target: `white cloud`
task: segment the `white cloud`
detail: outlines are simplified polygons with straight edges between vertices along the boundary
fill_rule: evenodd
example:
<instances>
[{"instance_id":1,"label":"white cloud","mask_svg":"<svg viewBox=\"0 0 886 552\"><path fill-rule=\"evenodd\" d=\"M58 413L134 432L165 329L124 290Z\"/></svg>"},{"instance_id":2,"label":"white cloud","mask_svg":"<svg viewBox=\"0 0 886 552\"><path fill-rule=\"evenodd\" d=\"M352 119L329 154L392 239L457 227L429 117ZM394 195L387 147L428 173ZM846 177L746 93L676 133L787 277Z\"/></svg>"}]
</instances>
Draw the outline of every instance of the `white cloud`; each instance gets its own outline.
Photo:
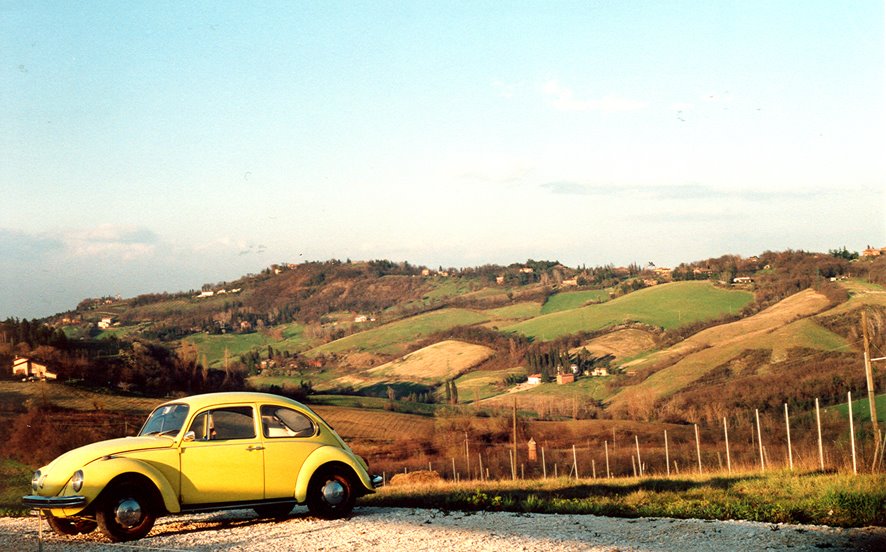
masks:
<instances>
[{"instance_id":1,"label":"white cloud","mask_svg":"<svg viewBox=\"0 0 886 552\"><path fill-rule=\"evenodd\" d=\"M68 254L75 257L112 257L124 261L128 261L154 255L157 245L157 236L151 230L130 226L105 224L96 227L69 232L60 238Z\"/></svg>"},{"instance_id":2,"label":"white cloud","mask_svg":"<svg viewBox=\"0 0 886 552\"><path fill-rule=\"evenodd\" d=\"M634 111L646 108L648 104L646 102L608 95L598 99L578 99L571 88L561 85L557 80L550 80L543 85L542 90L544 94L549 100L550 105L560 111L588 111L617 112Z\"/></svg>"}]
</instances>

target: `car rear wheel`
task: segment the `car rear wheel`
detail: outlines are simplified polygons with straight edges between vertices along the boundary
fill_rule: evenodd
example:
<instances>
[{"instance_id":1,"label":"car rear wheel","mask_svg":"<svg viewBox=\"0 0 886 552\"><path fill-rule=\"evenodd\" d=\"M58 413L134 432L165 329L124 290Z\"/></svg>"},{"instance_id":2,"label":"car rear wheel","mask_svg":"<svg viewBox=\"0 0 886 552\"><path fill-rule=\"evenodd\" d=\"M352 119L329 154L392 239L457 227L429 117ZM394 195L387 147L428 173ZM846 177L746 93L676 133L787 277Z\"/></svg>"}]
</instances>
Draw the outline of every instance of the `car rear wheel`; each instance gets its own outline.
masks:
<instances>
[{"instance_id":1,"label":"car rear wheel","mask_svg":"<svg viewBox=\"0 0 886 552\"><path fill-rule=\"evenodd\" d=\"M104 535L114 542L118 542L138 539L144 537L151 529L156 519L156 515L149 499L150 493L141 485L130 483L121 483L108 490L98 506L96 513L98 525Z\"/></svg>"},{"instance_id":2,"label":"car rear wheel","mask_svg":"<svg viewBox=\"0 0 886 552\"><path fill-rule=\"evenodd\" d=\"M51 529L58 535L69 536L81 534L87 534L95 530L97 526L96 521L85 519L81 519L59 518L46 511L46 520Z\"/></svg>"},{"instance_id":3,"label":"car rear wheel","mask_svg":"<svg viewBox=\"0 0 886 552\"><path fill-rule=\"evenodd\" d=\"M347 516L352 511L356 498L354 490L354 485L350 476L344 469L335 467L319 469L313 476L309 485L306 502L309 510L313 515L324 519L336 519Z\"/></svg>"}]
</instances>

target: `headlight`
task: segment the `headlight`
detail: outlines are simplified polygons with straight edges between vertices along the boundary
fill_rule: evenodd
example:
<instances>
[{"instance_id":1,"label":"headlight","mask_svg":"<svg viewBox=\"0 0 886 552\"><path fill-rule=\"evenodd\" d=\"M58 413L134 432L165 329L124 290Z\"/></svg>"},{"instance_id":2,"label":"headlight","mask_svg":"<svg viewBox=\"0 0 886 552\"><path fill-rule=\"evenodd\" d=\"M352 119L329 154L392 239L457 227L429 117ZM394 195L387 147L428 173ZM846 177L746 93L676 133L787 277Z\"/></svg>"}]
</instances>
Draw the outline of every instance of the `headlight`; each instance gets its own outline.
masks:
<instances>
[{"instance_id":1,"label":"headlight","mask_svg":"<svg viewBox=\"0 0 886 552\"><path fill-rule=\"evenodd\" d=\"M41 477L41 471L37 470L34 474L31 481L32 490L36 492L38 489L39 485L39 481Z\"/></svg>"},{"instance_id":2,"label":"headlight","mask_svg":"<svg viewBox=\"0 0 886 552\"><path fill-rule=\"evenodd\" d=\"M74 474L71 480L72 486L74 492L78 492L82 489L84 477L82 470L77 470Z\"/></svg>"}]
</instances>

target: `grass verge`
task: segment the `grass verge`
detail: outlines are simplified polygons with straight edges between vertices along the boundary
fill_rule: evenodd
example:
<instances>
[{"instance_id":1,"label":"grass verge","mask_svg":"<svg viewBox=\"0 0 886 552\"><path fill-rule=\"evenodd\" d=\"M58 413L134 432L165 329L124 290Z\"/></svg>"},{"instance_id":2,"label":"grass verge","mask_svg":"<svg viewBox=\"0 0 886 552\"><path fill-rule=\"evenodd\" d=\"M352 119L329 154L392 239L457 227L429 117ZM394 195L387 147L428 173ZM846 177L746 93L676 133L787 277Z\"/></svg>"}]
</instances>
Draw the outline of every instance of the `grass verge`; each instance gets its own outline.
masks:
<instances>
[{"instance_id":1,"label":"grass verge","mask_svg":"<svg viewBox=\"0 0 886 552\"><path fill-rule=\"evenodd\" d=\"M405 486L388 486L362 500L373 506L436 508L443 510L484 510L568 514L588 514L619 517L661 517L723 520L736 519L774 523L818 524L843 527L886 526L886 475L805 474L773 473L730 476L706 476L605 480L574 480L562 478L549 480L445 483Z\"/></svg>"}]
</instances>

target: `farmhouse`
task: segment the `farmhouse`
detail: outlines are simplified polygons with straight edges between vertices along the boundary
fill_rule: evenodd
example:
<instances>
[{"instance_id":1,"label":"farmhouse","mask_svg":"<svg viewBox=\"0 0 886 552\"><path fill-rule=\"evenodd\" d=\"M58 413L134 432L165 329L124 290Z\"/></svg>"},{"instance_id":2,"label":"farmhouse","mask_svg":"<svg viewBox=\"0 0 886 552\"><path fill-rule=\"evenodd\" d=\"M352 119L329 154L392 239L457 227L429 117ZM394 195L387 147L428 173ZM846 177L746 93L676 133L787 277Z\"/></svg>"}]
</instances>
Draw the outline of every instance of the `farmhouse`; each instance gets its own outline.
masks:
<instances>
[{"instance_id":1,"label":"farmhouse","mask_svg":"<svg viewBox=\"0 0 886 552\"><path fill-rule=\"evenodd\" d=\"M49 379L53 380L57 379L57 374L49 371L46 365L37 362L27 357L23 357L15 356L13 361L12 370L13 376L20 376L24 378L29 378L31 377L43 380Z\"/></svg>"},{"instance_id":2,"label":"farmhouse","mask_svg":"<svg viewBox=\"0 0 886 552\"><path fill-rule=\"evenodd\" d=\"M753 282L753 278L745 276L741 276L739 277L735 277L732 282L735 284L749 284Z\"/></svg>"},{"instance_id":3,"label":"farmhouse","mask_svg":"<svg viewBox=\"0 0 886 552\"><path fill-rule=\"evenodd\" d=\"M575 375L572 373L557 373L557 384L561 385L565 384L574 383L575 379Z\"/></svg>"},{"instance_id":4,"label":"farmhouse","mask_svg":"<svg viewBox=\"0 0 886 552\"><path fill-rule=\"evenodd\" d=\"M608 369L604 367L596 367L592 370L591 375L595 377L599 377L608 376L609 374Z\"/></svg>"},{"instance_id":5,"label":"farmhouse","mask_svg":"<svg viewBox=\"0 0 886 552\"><path fill-rule=\"evenodd\" d=\"M527 383L530 385L537 385L542 383L542 375L539 373L535 373L537 374L532 374L528 376Z\"/></svg>"},{"instance_id":6,"label":"farmhouse","mask_svg":"<svg viewBox=\"0 0 886 552\"><path fill-rule=\"evenodd\" d=\"M102 318L97 324L99 329L108 329L113 325L115 321L114 317L107 316Z\"/></svg>"},{"instance_id":7,"label":"farmhouse","mask_svg":"<svg viewBox=\"0 0 886 552\"><path fill-rule=\"evenodd\" d=\"M869 247L865 249L862 253L862 257L877 257L881 255L886 254L886 248L873 248L869 246Z\"/></svg>"}]
</instances>

